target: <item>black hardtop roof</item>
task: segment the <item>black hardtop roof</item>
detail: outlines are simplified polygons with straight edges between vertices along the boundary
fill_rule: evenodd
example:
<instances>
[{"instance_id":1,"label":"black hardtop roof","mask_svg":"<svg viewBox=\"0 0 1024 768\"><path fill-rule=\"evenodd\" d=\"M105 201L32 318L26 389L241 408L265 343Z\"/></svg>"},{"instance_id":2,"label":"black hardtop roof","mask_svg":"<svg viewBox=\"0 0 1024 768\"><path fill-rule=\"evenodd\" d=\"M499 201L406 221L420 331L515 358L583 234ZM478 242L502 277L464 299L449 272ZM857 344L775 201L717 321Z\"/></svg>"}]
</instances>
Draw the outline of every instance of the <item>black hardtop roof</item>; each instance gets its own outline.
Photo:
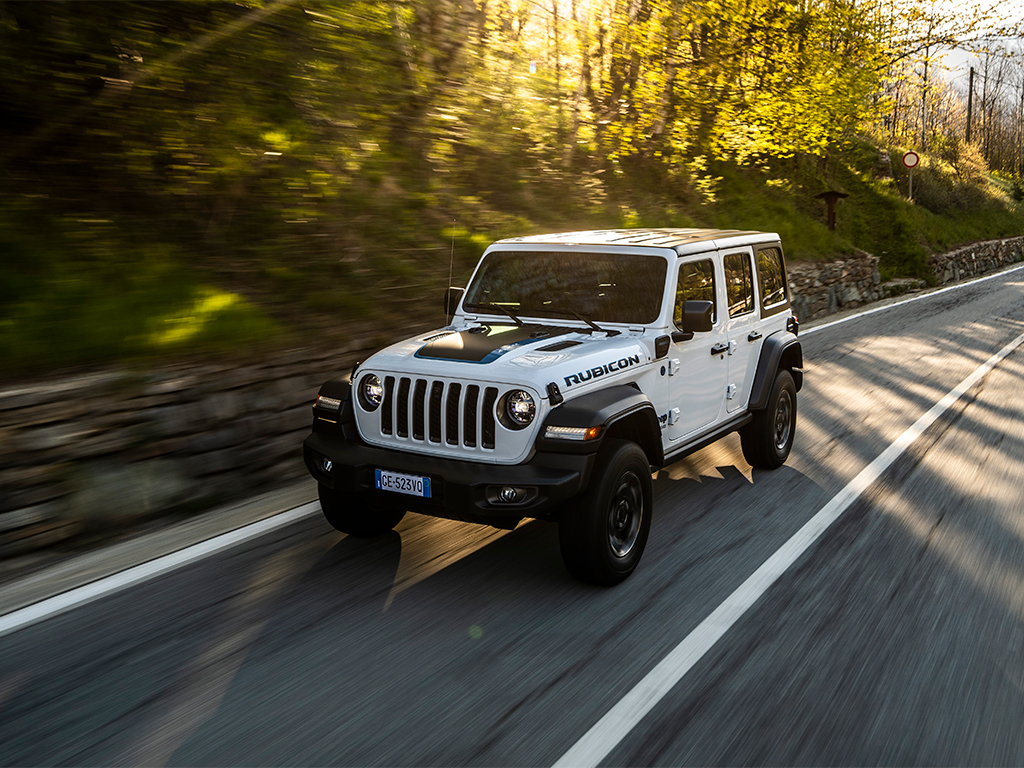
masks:
<instances>
[{"instance_id":1,"label":"black hardtop roof","mask_svg":"<svg viewBox=\"0 0 1024 768\"><path fill-rule=\"evenodd\" d=\"M672 248L702 242L709 242L760 235L771 237L770 233L754 231L687 228L644 228L642 229L615 229L567 232L511 238L498 241L503 244L519 243L542 244L546 243L560 244L638 246Z\"/></svg>"}]
</instances>

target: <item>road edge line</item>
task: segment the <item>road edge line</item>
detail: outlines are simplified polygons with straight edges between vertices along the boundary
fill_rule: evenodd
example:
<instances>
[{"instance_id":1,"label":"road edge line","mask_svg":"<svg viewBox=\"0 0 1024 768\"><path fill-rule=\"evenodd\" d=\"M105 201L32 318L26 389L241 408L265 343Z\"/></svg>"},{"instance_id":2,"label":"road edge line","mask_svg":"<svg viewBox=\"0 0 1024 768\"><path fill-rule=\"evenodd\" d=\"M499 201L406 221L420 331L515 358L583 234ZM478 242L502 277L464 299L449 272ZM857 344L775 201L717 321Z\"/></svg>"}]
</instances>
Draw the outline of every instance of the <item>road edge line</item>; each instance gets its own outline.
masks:
<instances>
[{"instance_id":1,"label":"road edge line","mask_svg":"<svg viewBox=\"0 0 1024 768\"><path fill-rule=\"evenodd\" d=\"M674 648L570 748L554 764L554 768L596 768L599 764L717 642L841 515L898 458L947 410L1001 361L1024 343L1024 332L990 357L933 406L845 486Z\"/></svg>"},{"instance_id":2,"label":"road edge line","mask_svg":"<svg viewBox=\"0 0 1024 768\"><path fill-rule=\"evenodd\" d=\"M188 546L10 612L0 616L0 637L4 636L94 601L115 592L165 574L208 556L225 550L312 515L319 511L319 502L313 501Z\"/></svg>"}]
</instances>

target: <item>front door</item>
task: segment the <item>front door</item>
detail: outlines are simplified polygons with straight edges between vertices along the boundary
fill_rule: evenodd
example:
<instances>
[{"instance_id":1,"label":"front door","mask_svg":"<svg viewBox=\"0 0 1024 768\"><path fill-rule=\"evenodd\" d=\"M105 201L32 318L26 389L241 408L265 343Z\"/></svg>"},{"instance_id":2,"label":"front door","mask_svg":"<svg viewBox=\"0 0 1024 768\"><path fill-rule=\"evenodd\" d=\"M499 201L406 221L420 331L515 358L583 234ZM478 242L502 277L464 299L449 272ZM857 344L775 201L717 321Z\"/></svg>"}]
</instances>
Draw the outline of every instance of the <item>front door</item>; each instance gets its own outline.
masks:
<instances>
[{"instance_id":1,"label":"front door","mask_svg":"<svg viewBox=\"0 0 1024 768\"><path fill-rule=\"evenodd\" d=\"M722 311L723 275L716 269L714 259L697 257L682 258L678 263L678 275L674 316L677 331L681 331L683 302L689 300L712 301L715 307L712 331L695 333L692 338L673 342L665 362L668 368L670 397L669 410L666 416L666 452L671 451L674 444L682 443L710 429L719 419L723 409L729 365L728 360L727 315Z\"/></svg>"}]
</instances>

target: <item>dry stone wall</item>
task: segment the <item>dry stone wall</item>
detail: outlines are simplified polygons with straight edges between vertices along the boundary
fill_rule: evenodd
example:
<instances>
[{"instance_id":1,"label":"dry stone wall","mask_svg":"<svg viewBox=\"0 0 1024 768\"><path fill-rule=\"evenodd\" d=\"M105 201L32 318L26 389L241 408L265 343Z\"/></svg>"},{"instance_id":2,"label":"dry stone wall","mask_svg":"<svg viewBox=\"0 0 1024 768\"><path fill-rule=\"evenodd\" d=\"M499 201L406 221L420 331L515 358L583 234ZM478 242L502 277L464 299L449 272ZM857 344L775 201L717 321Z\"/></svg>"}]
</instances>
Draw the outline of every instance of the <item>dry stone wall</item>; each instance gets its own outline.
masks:
<instances>
[{"instance_id":1,"label":"dry stone wall","mask_svg":"<svg viewBox=\"0 0 1024 768\"><path fill-rule=\"evenodd\" d=\"M166 369L144 374L114 371L0 391L0 557L53 543L78 532L122 527L141 518L169 512L200 509L302 476L301 444L311 425L311 405L322 382L350 370L353 363L377 346L364 339L337 353L299 349L254 366L207 365Z\"/></svg>"},{"instance_id":2,"label":"dry stone wall","mask_svg":"<svg viewBox=\"0 0 1024 768\"><path fill-rule=\"evenodd\" d=\"M845 309L855 308L869 302L925 287L925 280L899 279L882 283L878 267L879 258L860 250L852 256L831 261L794 263L789 265L789 279L792 291L794 312L801 321L812 320ZM950 252L930 257L929 264L938 284L944 284L983 274L1024 259L1024 236L976 243Z\"/></svg>"},{"instance_id":3,"label":"dry stone wall","mask_svg":"<svg viewBox=\"0 0 1024 768\"><path fill-rule=\"evenodd\" d=\"M990 272L1009 264L1024 261L1024 236L1006 239L981 242L960 248L951 252L930 256L929 264L939 284L944 284Z\"/></svg>"},{"instance_id":4,"label":"dry stone wall","mask_svg":"<svg viewBox=\"0 0 1024 768\"><path fill-rule=\"evenodd\" d=\"M788 265L788 274L792 295L793 311L802 322L833 313L843 308L854 308L883 297L877 257L864 252L859 252L852 257L826 262L798 262Z\"/></svg>"}]
</instances>

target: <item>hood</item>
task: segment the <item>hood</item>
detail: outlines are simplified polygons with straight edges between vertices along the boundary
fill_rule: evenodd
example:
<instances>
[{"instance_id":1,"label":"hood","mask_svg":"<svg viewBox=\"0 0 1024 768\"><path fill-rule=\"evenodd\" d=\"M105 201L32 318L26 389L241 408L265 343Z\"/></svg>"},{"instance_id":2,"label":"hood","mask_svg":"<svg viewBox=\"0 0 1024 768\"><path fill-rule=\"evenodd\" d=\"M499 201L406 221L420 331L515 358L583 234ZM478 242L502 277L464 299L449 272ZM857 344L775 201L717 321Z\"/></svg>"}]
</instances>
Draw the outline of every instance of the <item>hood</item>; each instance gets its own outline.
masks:
<instances>
[{"instance_id":1,"label":"hood","mask_svg":"<svg viewBox=\"0 0 1024 768\"><path fill-rule=\"evenodd\" d=\"M485 324L445 329L406 340L380 351L362 364L361 370L461 379L469 379L512 384L532 384L542 392L548 382L555 382L563 392L578 392L599 379L605 383L609 377L652 361L653 340L636 331L610 334L570 327L535 324Z\"/></svg>"},{"instance_id":2,"label":"hood","mask_svg":"<svg viewBox=\"0 0 1024 768\"><path fill-rule=\"evenodd\" d=\"M574 332L573 328L525 324L520 326L514 325L479 325L435 337L415 352L415 356L422 359L451 360L476 363L491 363L508 352L525 345L548 346L543 343Z\"/></svg>"}]
</instances>

